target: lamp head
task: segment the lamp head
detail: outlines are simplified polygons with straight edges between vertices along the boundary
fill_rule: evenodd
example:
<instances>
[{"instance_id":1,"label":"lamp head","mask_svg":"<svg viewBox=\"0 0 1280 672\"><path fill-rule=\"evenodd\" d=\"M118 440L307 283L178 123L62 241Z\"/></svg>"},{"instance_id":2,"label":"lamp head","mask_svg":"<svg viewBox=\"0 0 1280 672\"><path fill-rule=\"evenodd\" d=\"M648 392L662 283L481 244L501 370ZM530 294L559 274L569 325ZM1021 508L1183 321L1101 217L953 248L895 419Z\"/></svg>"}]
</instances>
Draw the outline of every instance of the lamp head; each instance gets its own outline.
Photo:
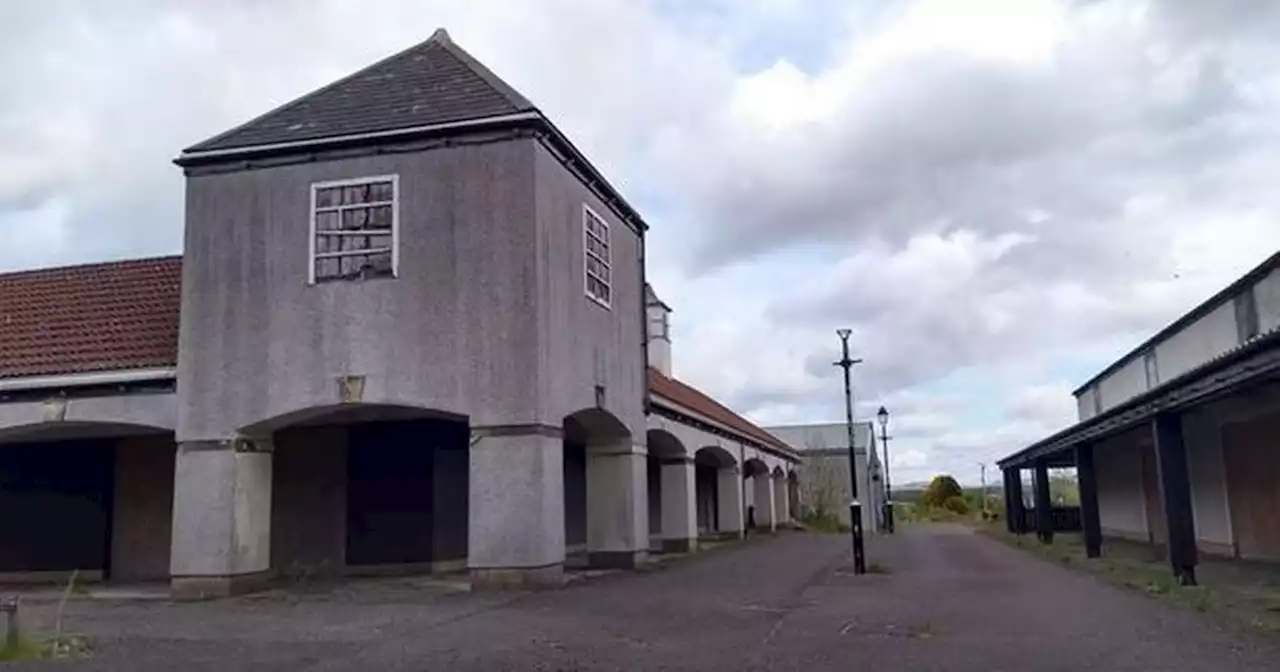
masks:
<instances>
[{"instance_id":1,"label":"lamp head","mask_svg":"<svg viewBox=\"0 0 1280 672\"><path fill-rule=\"evenodd\" d=\"M849 338L852 332L852 330L848 328L842 328L836 330L839 337L843 340Z\"/></svg>"},{"instance_id":2,"label":"lamp head","mask_svg":"<svg viewBox=\"0 0 1280 672\"><path fill-rule=\"evenodd\" d=\"M885 407L881 406L878 411L877 415L880 425L883 427L887 426L888 419L889 417L889 413Z\"/></svg>"}]
</instances>

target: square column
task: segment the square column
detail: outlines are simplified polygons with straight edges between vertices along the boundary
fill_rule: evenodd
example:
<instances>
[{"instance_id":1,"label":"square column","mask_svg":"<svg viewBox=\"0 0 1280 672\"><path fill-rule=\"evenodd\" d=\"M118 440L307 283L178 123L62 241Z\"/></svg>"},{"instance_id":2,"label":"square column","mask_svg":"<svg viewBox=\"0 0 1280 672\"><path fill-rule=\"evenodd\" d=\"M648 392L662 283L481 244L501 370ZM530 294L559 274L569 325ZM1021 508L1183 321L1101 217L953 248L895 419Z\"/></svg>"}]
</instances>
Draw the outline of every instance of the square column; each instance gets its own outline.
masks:
<instances>
[{"instance_id":1,"label":"square column","mask_svg":"<svg viewBox=\"0 0 1280 672\"><path fill-rule=\"evenodd\" d=\"M1195 541L1195 529L1192 506L1187 455L1180 416L1173 414L1161 414L1156 416L1152 423L1161 493L1168 534L1168 557L1174 575L1182 585L1196 585L1195 568L1198 563L1198 552Z\"/></svg>"},{"instance_id":2,"label":"square column","mask_svg":"<svg viewBox=\"0 0 1280 672\"><path fill-rule=\"evenodd\" d=\"M688 552L696 550L697 540L696 488L694 459L688 457L664 459L661 463L661 527L662 547L664 552Z\"/></svg>"},{"instance_id":3,"label":"square column","mask_svg":"<svg viewBox=\"0 0 1280 672\"><path fill-rule=\"evenodd\" d=\"M587 540L588 562L593 567L630 569L642 564L646 561L649 545L647 460L644 447L633 445L627 440L610 446L589 446L587 454Z\"/></svg>"},{"instance_id":4,"label":"square column","mask_svg":"<svg viewBox=\"0 0 1280 672\"><path fill-rule=\"evenodd\" d=\"M1100 558L1102 542L1098 501L1097 481L1094 457L1094 448L1092 444L1083 443L1076 446L1076 455L1077 477L1079 489L1082 528L1087 558Z\"/></svg>"},{"instance_id":5,"label":"square column","mask_svg":"<svg viewBox=\"0 0 1280 672\"><path fill-rule=\"evenodd\" d=\"M771 479L773 482L774 506L776 519L775 526L785 525L790 523L789 501L787 495L786 479Z\"/></svg>"},{"instance_id":6,"label":"square column","mask_svg":"<svg viewBox=\"0 0 1280 672\"><path fill-rule=\"evenodd\" d=\"M1052 505L1051 501L1047 463L1044 459L1040 459L1035 462L1034 473L1034 484L1036 519L1036 529L1037 535L1041 542L1047 544L1052 543L1054 534L1052 523L1051 512Z\"/></svg>"},{"instance_id":7,"label":"square column","mask_svg":"<svg viewBox=\"0 0 1280 672\"><path fill-rule=\"evenodd\" d=\"M717 520L716 531L723 534L741 537L744 531L744 519L743 480L737 466L720 468L717 474L718 481L717 486Z\"/></svg>"},{"instance_id":8,"label":"square column","mask_svg":"<svg viewBox=\"0 0 1280 672\"><path fill-rule=\"evenodd\" d=\"M776 519L775 502L773 492L773 479L769 474L753 476L755 514L756 518L755 522L758 527L773 532L776 528Z\"/></svg>"},{"instance_id":9,"label":"square column","mask_svg":"<svg viewBox=\"0 0 1280 672\"><path fill-rule=\"evenodd\" d=\"M530 425L473 428L469 456L469 519L467 527L468 565L474 587L505 587L556 586L564 583L565 527L563 480L563 442L561 429L557 427Z\"/></svg>"},{"instance_id":10,"label":"square column","mask_svg":"<svg viewBox=\"0 0 1280 672\"><path fill-rule=\"evenodd\" d=\"M175 467L170 569L172 594L181 600L226 596L261 589L271 581L272 454L270 442L237 438L228 440L184 442L179 445Z\"/></svg>"}]
</instances>

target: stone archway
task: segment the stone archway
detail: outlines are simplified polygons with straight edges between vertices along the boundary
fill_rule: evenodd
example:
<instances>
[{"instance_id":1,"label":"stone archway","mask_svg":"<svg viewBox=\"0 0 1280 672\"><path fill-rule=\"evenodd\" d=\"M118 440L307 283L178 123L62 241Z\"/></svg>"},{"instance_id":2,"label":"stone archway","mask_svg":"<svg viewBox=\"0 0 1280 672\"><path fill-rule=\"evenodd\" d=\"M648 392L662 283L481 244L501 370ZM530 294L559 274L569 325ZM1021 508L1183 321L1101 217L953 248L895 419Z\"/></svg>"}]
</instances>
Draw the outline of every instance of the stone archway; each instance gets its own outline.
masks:
<instances>
[{"instance_id":1,"label":"stone archway","mask_svg":"<svg viewBox=\"0 0 1280 672\"><path fill-rule=\"evenodd\" d=\"M697 541L696 486L696 471L694 461L683 444L674 435L664 430L654 429L647 432L646 439L648 454L648 488L651 548L663 552L688 552L696 549Z\"/></svg>"},{"instance_id":2,"label":"stone archway","mask_svg":"<svg viewBox=\"0 0 1280 672\"><path fill-rule=\"evenodd\" d=\"M169 575L176 447L172 429L115 422L65 421L6 426L0 434L0 581L17 583L62 581L75 570L81 580L143 581L167 579Z\"/></svg>"},{"instance_id":3,"label":"stone archway","mask_svg":"<svg viewBox=\"0 0 1280 672\"><path fill-rule=\"evenodd\" d=\"M776 522L775 505L773 490L773 478L770 470L763 460L757 457L746 460L744 467L743 478L751 483L748 497L747 528L763 531L774 531Z\"/></svg>"},{"instance_id":4,"label":"stone archway","mask_svg":"<svg viewBox=\"0 0 1280 672\"><path fill-rule=\"evenodd\" d=\"M771 474L772 482L775 522L775 527L779 527L789 525L791 521L790 506L786 475L781 466L775 466Z\"/></svg>"},{"instance_id":5,"label":"stone archway","mask_svg":"<svg viewBox=\"0 0 1280 672\"><path fill-rule=\"evenodd\" d=\"M740 537L744 530L744 514L741 473L737 461L729 451L717 446L709 446L698 449L694 456L697 523L700 532L715 537Z\"/></svg>"},{"instance_id":6,"label":"stone archway","mask_svg":"<svg viewBox=\"0 0 1280 672\"><path fill-rule=\"evenodd\" d=\"M644 447L636 445L630 429L614 415L601 408L590 408L571 414L564 419L565 491L565 538L568 561L600 568L634 568L646 560L649 544L647 461Z\"/></svg>"}]
</instances>

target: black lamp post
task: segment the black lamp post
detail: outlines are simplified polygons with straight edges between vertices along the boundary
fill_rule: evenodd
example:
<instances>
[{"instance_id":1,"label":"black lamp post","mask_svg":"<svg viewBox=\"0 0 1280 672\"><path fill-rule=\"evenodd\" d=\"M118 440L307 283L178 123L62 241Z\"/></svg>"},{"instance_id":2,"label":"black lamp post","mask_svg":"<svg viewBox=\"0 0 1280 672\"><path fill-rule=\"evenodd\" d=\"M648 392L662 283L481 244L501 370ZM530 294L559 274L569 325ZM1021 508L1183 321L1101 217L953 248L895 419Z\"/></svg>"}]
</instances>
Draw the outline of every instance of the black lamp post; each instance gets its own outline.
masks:
<instances>
[{"instance_id":1,"label":"black lamp post","mask_svg":"<svg viewBox=\"0 0 1280 672\"><path fill-rule=\"evenodd\" d=\"M887 426L889 418L889 413L885 407L881 406L878 411L877 416L881 429L881 441L883 449L884 461L885 494L884 511L884 520L885 528L888 533L893 533L895 529L894 524L894 517L890 476L889 451L888 445Z\"/></svg>"},{"instance_id":2,"label":"black lamp post","mask_svg":"<svg viewBox=\"0 0 1280 672\"><path fill-rule=\"evenodd\" d=\"M852 402L851 367L862 361L850 358L848 340L851 334L851 329L843 328L836 331L842 342L842 359L834 364L844 370L844 386L851 493L850 507L853 561L854 574L864 574L866 570L864 552L862 508L858 498L858 490Z\"/></svg>"}]
</instances>

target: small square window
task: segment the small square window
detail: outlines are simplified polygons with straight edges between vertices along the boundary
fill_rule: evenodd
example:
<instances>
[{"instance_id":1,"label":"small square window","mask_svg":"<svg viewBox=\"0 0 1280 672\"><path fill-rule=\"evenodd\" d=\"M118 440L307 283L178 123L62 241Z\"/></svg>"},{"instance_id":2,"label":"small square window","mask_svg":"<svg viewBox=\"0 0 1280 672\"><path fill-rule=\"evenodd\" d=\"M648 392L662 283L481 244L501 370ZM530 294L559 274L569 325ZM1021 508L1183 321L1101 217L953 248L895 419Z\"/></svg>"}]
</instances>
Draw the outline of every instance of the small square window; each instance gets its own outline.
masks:
<instances>
[{"instance_id":1,"label":"small square window","mask_svg":"<svg viewBox=\"0 0 1280 672\"><path fill-rule=\"evenodd\" d=\"M394 175L316 184L312 185L312 231L310 268L311 282L393 277L398 273L398 177Z\"/></svg>"},{"instance_id":2,"label":"small square window","mask_svg":"<svg viewBox=\"0 0 1280 672\"><path fill-rule=\"evenodd\" d=\"M611 260L608 222L584 204L583 212L584 248L585 259L584 270L586 295L607 309L611 304Z\"/></svg>"}]
</instances>

